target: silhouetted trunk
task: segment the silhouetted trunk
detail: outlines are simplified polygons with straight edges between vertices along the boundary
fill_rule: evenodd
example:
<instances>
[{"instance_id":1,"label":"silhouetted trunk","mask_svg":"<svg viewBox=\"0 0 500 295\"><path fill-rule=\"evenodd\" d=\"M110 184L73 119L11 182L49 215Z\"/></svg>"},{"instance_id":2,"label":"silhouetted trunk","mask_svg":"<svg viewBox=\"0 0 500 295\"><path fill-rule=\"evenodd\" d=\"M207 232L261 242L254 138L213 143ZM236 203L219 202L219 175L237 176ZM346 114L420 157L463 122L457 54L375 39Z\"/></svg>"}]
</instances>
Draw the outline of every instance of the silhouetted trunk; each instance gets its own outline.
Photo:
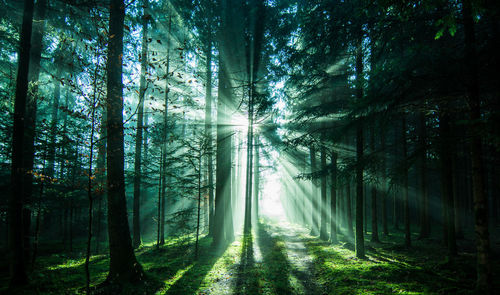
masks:
<instances>
[{"instance_id":1,"label":"silhouetted trunk","mask_svg":"<svg viewBox=\"0 0 500 295\"><path fill-rule=\"evenodd\" d=\"M256 134L254 140L254 147L255 151L254 162L254 179L253 202L253 219L255 220L255 224L258 224L259 220L259 197L260 175L260 164L259 141L259 136L260 135Z\"/></svg>"},{"instance_id":2,"label":"silhouetted trunk","mask_svg":"<svg viewBox=\"0 0 500 295\"><path fill-rule=\"evenodd\" d=\"M321 179L321 199L319 208L320 212L320 239L324 240L328 240L328 236L326 226L326 217L327 219L326 213L327 193L326 174L325 172L327 168L326 165L326 150L324 146L321 146L320 152L321 162L321 168L323 172Z\"/></svg>"},{"instance_id":3,"label":"silhouetted trunk","mask_svg":"<svg viewBox=\"0 0 500 295\"><path fill-rule=\"evenodd\" d=\"M402 167L403 171L402 175L403 179L402 181L403 193L403 209L404 217L405 239L405 247L411 247L411 242L410 219L409 201L408 184L408 175L407 152L407 145L406 128L407 130L405 114L403 114L402 123Z\"/></svg>"},{"instance_id":4,"label":"silhouetted trunk","mask_svg":"<svg viewBox=\"0 0 500 295\"><path fill-rule=\"evenodd\" d=\"M207 38L206 59L206 70L205 103L205 134L208 142L207 153L207 163L208 185L208 214L209 236L213 236L215 222L214 221L214 193L213 162L212 158L213 156L212 133L212 71L211 67L212 59L212 39L211 30L209 30Z\"/></svg>"},{"instance_id":5,"label":"silhouetted trunk","mask_svg":"<svg viewBox=\"0 0 500 295\"><path fill-rule=\"evenodd\" d=\"M387 205L388 194L389 190L388 191L387 171L386 166L387 168L387 162L386 139L386 133L384 129L381 132L380 142L382 155L382 168L381 166L382 174L381 200L382 208L382 224L384 235L388 236L389 234L388 226Z\"/></svg>"},{"instance_id":6,"label":"silhouetted trunk","mask_svg":"<svg viewBox=\"0 0 500 295\"><path fill-rule=\"evenodd\" d=\"M10 286L15 287L27 284L28 280L26 273L25 259L24 255L23 214L24 196L23 185L23 181L26 171L23 170L24 164L24 157L23 153L25 149L24 135L25 129L26 104L28 87L28 78L30 58L31 38L33 18L34 0L25 0L22 25L19 44L18 66L14 107L12 145L11 168L11 191L8 202L8 222L10 261Z\"/></svg>"},{"instance_id":7,"label":"silhouetted trunk","mask_svg":"<svg viewBox=\"0 0 500 295\"><path fill-rule=\"evenodd\" d=\"M364 150L363 141L363 127L360 119L356 128L356 224L355 247L356 257L361 258L365 258L363 221L364 217L363 212L364 205L363 188L364 183L363 176L363 148ZM363 97L363 87L362 83L363 67L363 56L361 46L361 37L360 39L360 44L356 54L356 97L359 102Z\"/></svg>"},{"instance_id":8,"label":"silhouetted trunk","mask_svg":"<svg viewBox=\"0 0 500 295\"><path fill-rule=\"evenodd\" d=\"M56 74L53 81L54 85L53 99L52 106L52 110L50 126L49 135L48 150L47 177L54 177L55 165L54 167L55 162L56 140L58 116L59 104L61 88L62 70L62 56L58 55L54 61L58 66Z\"/></svg>"},{"instance_id":9,"label":"silhouetted trunk","mask_svg":"<svg viewBox=\"0 0 500 295\"><path fill-rule=\"evenodd\" d=\"M352 214L352 210L351 185L351 181L350 177L347 178L346 193L345 204L347 219L347 228L348 234L350 238L354 238L353 225Z\"/></svg>"},{"instance_id":10,"label":"silhouetted trunk","mask_svg":"<svg viewBox=\"0 0 500 295\"><path fill-rule=\"evenodd\" d=\"M338 228L337 219L337 180L337 155L334 151L331 154L331 188L330 193L331 191L330 202L330 243L337 243L337 226Z\"/></svg>"},{"instance_id":11,"label":"silhouetted trunk","mask_svg":"<svg viewBox=\"0 0 500 295\"><path fill-rule=\"evenodd\" d=\"M371 190L371 219L372 233L371 242L379 242L378 232L377 199L377 185L376 183L372 183ZM372 125L370 128L370 147L372 154L375 154L375 123L372 123Z\"/></svg>"},{"instance_id":12,"label":"silhouetted trunk","mask_svg":"<svg viewBox=\"0 0 500 295\"><path fill-rule=\"evenodd\" d=\"M137 114L136 139L135 146L134 177L133 213L133 247L138 248L141 243L140 209L141 201L141 180L142 160L143 134L144 105L146 88L146 77L148 57L148 43L147 39L148 33L148 25L147 10L149 6L149 0L143 0L142 32L141 65L141 69L139 91L139 104Z\"/></svg>"},{"instance_id":13,"label":"silhouetted trunk","mask_svg":"<svg viewBox=\"0 0 500 295\"><path fill-rule=\"evenodd\" d=\"M428 238L430 233L429 210L429 197L427 185L427 156L426 133L426 119L424 114L420 112L418 119L418 135L419 155L419 159L417 162L417 172L419 176L420 183L418 192L420 197L420 230L419 239Z\"/></svg>"},{"instance_id":14,"label":"silhouetted trunk","mask_svg":"<svg viewBox=\"0 0 500 295\"><path fill-rule=\"evenodd\" d=\"M125 195L124 168L123 97L122 69L123 49L123 29L125 13L125 7L122 0L112 0L110 7L109 35L107 67L107 135L107 185L108 207L108 225L110 260L110 264L107 282L127 283L136 282L142 279L144 274L141 266L137 261L133 250L127 216L127 211Z\"/></svg>"},{"instance_id":15,"label":"silhouetted trunk","mask_svg":"<svg viewBox=\"0 0 500 295\"><path fill-rule=\"evenodd\" d=\"M311 180L312 186L312 192L310 197L311 201L311 230L310 235L318 235L319 233L318 214L319 216L318 205L318 195L317 182L314 176ZM315 147L311 144L310 151L311 174L317 173L316 156L316 152Z\"/></svg>"},{"instance_id":16,"label":"silhouetted trunk","mask_svg":"<svg viewBox=\"0 0 500 295\"><path fill-rule=\"evenodd\" d=\"M202 160L202 150L201 147L199 152L198 159L198 169L197 173L198 179L197 189L198 189L197 210L197 220L196 231L195 252L195 260L199 259L198 258L198 247L200 228L200 223L201 203L201 196L202 198L201 191L201 179L202 173L201 175L202 164L201 166Z\"/></svg>"},{"instance_id":17,"label":"silhouetted trunk","mask_svg":"<svg viewBox=\"0 0 500 295\"><path fill-rule=\"evenodd\" d=\"M23 168L27 171L33 170L34 158L34 149L37 112L38 92L38 83L40 71L40 64L42 48L42 39L44 34L46 9L46 0L39 0L36 5L34 15L33 30L31 38L31 45L29 70L28 79L30 84L34 86L29 90L32 95L28 99L26 106L24 141L24 158ZM26 205L23 209L24 239L25 261L30 261L30 241L31 209ZM24 202L28 204L32 203L33 177L33 173L25 173L23 181L24 191Z\"/></svg>"},{"instance_id":18,"label":"silhouetted trunk","mask_svg":"<svg viewBox=\"0 0 500 295\"><path fill-rule=\"evenodd\" d=\"M225 59L226 55L225 45L221 44L219 50L220 50L219 65L219 86L218 88L219 96L217 104L217 134L216 157L216 179L215 202L215 223L213 237L213 243L215 247L223 247L229 242L225 236L225 222L232 218L230 214L226 217L226 208L227 200L231 198L231 150L232 146L231 141L230 113L231 93L231 88L228 70Z\"/></svg>"},{"instance_id":19,"label":"silhouetted trunk","mask_svg":"<svg viewBox=\"0 0 500 295\"><path fill-rule=\"evenodd\" d=\"M169 94L170 90L169 86L170 58L170 40L167 44L167 55L165 81L165 97L164 104L165 108L164 110L163 125L162 148L163 151L162 156L162 171L161 178L162 176L161 185L161 209L159 218L160 230L160 240L159 242L162 246L165 242L165 225L166 203L167 176L167 126L168 120ZM171 36L172 12L169 17L168 28L168 36Z\"/></svg>"},{"instance_id":20,"label":"silhouetted trunk","mask_svg":"<svg viewBox=\"0 0 500 295\"><path fill-rule=\"evenodd\" d=\"M443 221L443 225L446 235L443 239L446 239L446 243L450 257L457 255L455 231L454 218L455 220L454 213L455 210L453 194L453 179L451 147L450 143L451 139L450 134L450 127L449 116L446 112L446 110L441 110L439 118L440 144L441 175L442 197L444 201L442 210L444 211L443 215L445 218Z\"/></svg>"}]
</instances>

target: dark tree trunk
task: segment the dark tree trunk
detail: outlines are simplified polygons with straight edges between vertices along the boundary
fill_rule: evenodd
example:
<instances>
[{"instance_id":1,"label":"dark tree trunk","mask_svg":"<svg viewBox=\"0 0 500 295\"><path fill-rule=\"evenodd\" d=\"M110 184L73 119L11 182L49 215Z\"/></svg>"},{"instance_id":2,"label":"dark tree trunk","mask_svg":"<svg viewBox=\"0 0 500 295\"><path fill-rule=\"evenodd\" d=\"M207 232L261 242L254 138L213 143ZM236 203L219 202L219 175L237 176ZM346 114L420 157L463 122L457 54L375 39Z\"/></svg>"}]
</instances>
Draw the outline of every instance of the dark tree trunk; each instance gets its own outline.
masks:
<instances>
[{"instance_id":1,"label":"dark tree trunk","mask_svg":"<svg viewBox=\"0 0 500 295\"><path fill-rule=\"evenodd\" d=\"M332 152L331 157L331 181L330 212L330 243L338 243L337 236L338 221L337 216L337 177L337 154L334 152Z\"/></svg>"},{"instance_id":2,"label":"dark tree trunk","mask_svg":"<svg viewBox=\"0 0 500 295\"><path fill-rule=\"evenodd\" d=\"M310 235L318 235L319 233L318 214L319 216L318 205L318 197L317 182L314 176L311 180L312 186L312 193L310 198L311 200L311 230ZM316 156L316 151L314 146L310 146L310 151L311 174L317 173Z\"/></svg>"},{"instance_id":3,"label":"dark tree trunk","mask_svg":"<svg viewBox=\"0 0 500 295\"><path fill-rule=\"evenodd\" d=\"M346 210L347 220L347 231L350 238L354 238L353 226L352 213L352 208L351 187L351 182L350 177L347 178L346 191L346 196L345 201L346 207L345 205Z\"/></svg>"},{"instance_id":4,"label":"dark tree trunk","mask_svg":"<svg viewBox=\"0 0 500 295\"><path fill-rule=\"evenodd\" d=\"M253 202L253 218L255 222L256 226L258 224L259 220L259 201L258 203L259 197L260 175L260 164L259 141L259 136L257 133L254 139L255 158L254 156L254 179Z\"/></svg>"},{"instance_id":5,"label":"dark tree trunk","mask_svg":"<svg viewBox=\"0 0 500 295\"><path fill-rule=\"evenodd\" d=\"M419 159L417 163L417 169L419 174L420 186L419 184L420 206L420 228L419 239L428 238L430 233L429 212L429 198L427 184L427 156L426 133L426 119L424 114L420 112L418 120L418 131Z\"/></svg>"},{"instance_id":6,"label":"dark tree trunk","mask_svg":"<svg viewBox=\"0 0 500 295\"><path fill-rule=\"evenodd\" d=\"M147 38L148 34L148 25L147 10L149 6L149 0L143 0L142 33L141 64L141 69L139 91L139 103L137 115L136 137L135 150L134 173L134 184L133 207L133 247L138 248L141 244L140 208L141 202L141 171L142 159L143 133L144 106L146 87L146 77L148 57L148 42Z\"/></svg>"},{"instance_id":7,"label":"dark tree trunk","mask_svg":"<svg viewBox=\"0 0 500 295\"><path fill-rule=\"evenodd\" d=\"M381 166L382 174L382 184L381 193L382 215L382 224L384 235L387 236L389 235L388 224L387 207L388 191L387 166L387 162L386 139L386 132L382 130L380 140L382 156L382 168Z\"/></svg>"},{"instance_id":8,"label":"dark tree trunk","mask_svg":"<svg viewBox=\"0 0 500 295\"><path fill-rule=\"evenodd\" d=\"M231 91L228 69L225 61L226 51L224 44L221 44L219 50L220 50L219 67L219 97L217 105L217 134L216 157L216 179L215 202L215 223L213 235L213 243L216 248L223 247L229 242L225 236L225 230L226 224L231 218L229 212L225 212L226 208L227 200L231 198L231 150L232 146L231 141L231 131L229 113L230 115Z\"/></svg>"},{"instance_id":9,"label":"dark tree trunk","mask_svg":"<svg viewBox=\"0 0 500 295\"><path fill-rule=\"evenodd\" d=\"M163 127L162 150L163 150L162 157L162 168L163 166L161 177L161 209L159 219L160 229L160 240L159 242L162 246L165 242L165 225L166 203L167 176L167 166L168 168L167 159L167 131L169 99L169 94L170 90L169 86L170 58L170 42L168 42L167 47L167 60L166 64L165 87L165 98L164 105L165 105L163 121ZM171 36L172 12L169 17L168 28L168 36Z\"/></svg>"},{"instance_id":10,"label":"dark tree trunk","mask_svg":"<svg viewBox=\"0 0 500 295\"><path fill-rule=\"evenodd\" d=\"M360 119L356 128L356 224L355 247L356 257L361 258L365 258L364 235L363 222L364 218L363 211L364 206L363 187L364 183L363 176L363 152L364 148L363 139L363 127ZM360 40L360 44L356 54L356 97L358 101L363 99L363 57L361 46L361 37Z\"/></svg>"},{"instance_id":11,"label":"dark tree trunk","mask_svg":"<svg viewBox=\"0 0 500 295\"><path fill-rule=\"evenodd\" d=\"M442 210L444 211L443 215L445 218L443 221L443 226L445 229L446 236L444 238L446 239L446 243L450 257L458 255L457 254L454 219L454 212L455 210L453 194L453 177L450 140L451 141L449 115L442 110L439 117L440 141L441 178L442 196L444 201Z\"/></svg>"},{"instance_id":12,"label":"dark tree trunk","mask_svg":"<svg viewBox=\"0 0 500 295\"><path fill-rule=\"evenodd\" d=\"M24 164L24 157L23 153L25 149L24 135L25 129L26 104L28 87L28 77L30 58L31 38L33 18L34 0L25 0L22 25L20 36L18 64L14 111L13 134L12 138L11 191L8 202L8 222L10 261L10 286L15 287L25 285L28 281L26 270L24 252L24 239L23 212L24 200L23 181L26 171L23 170Z\"/></svg>"},{"instance_id":13,"label":"dark tree trunk","mask_svg":"<svg viewBox=\"0 0 500 295\"><path fill-rule=\"evenodd\" d=\"M213 164L212 125L212 71L211 67L212 59L212 37L210 29L207 38L206 59L206 76L205 99L206 103L205 108L205 134L208 142L207 161L208 187L208 214L209 236L213 236L215 222L214 221L214 191Z\"/></svg>"},{"instance_id":14,"label":"dark tree trunk","mask_svg":"<svg viewBox=\"0 0 500 295\"><path fill-rule=\"evenodd\" d=\"M407 130L405 114L403 114L402 123L402 167L403 171L402 176L403 178L402 182L403 192L403 208L404 218L405 240L405 247L411 247L411 242L410 219L409 201L408 182L408 175L407 152L407 145L406 128Z\"/></svg>"},{"instance_id":15,"label":"dark tree trunk","mask_svg":"<svg viewBox=\"0 0 500 295\"><path fill-rule=\"evenodd\" d=\"M40 64L42 48L42 39L44 34L46 9L46 0L41 0L37 2L34 17L33 30L31 40L31 45L29 70L28 79L33 86L30 90L31 96L27 102L26 106L25 125L23 170L28 171L33 170L34 158L35 128L37 113L38 91L38 83L40 71ZM28 207L24 207L23 212L25 261L30 261L30 239L31 211ZM26 173L23 180L24 192L24 202L29 205L32 201L33 179L33 173Z\"/></svg>"},{"instance_id":16,"label":"dark tree trunk","mask_svg":"<svg viewBox=\"0 0 500 295\"><path fill-rule=\"evenodd\" d=\"M143 279L144 274L141 266L137 261L133 250L128 222L125 194L124 169L123 99L122 68L123 46L123 29L125 13L125 7L122 0L112 0L110 8L109 34L107 72L107 140L107 170L108 224L110 264L107 282L125 283L136 282Z\"/></svg>"},{"instance_id":17,"label":"dark tree trunk","mask_svg":"<svg viewBox=\"0 0 500 295\"><path fill-rule=\"evenodd\" d=\"M482 146L480 134L476 132L477 124L481 119L478 72L476 51L475 46L475 40L474 23L470 0L463 0L463 10L465 41L465 64L467 68L467 80L466 84L468 95L467 99L470 111L470 119L473 123L469 131L470 143L472 182L476 239L477 249L477 286L478 291L486 293L491 292L492 283L492 279L490 259L490 241L488 225L488 207L484 184L484 170L482 160Z\"/></svg>"},{"instance_id":18,"label":"dark tree trunk","mask_svg":"<svg viewBox=\"0 0 500 295\"><path fill-rule=\"evenodd\" d=\"M371 187L371 219L372 233L371 242L380 242L379 239L378 229L377 202L377 184L373 183ZM375 153L375 131L374 129L375 123L373 123L370 129L370 148L372 153Z\"/></svg>"},{"instance_id":19,"label":"dark tree trunk","mask_svg":"<svg viewBox=\"0 0 500 295\"><path fill-rule=\"evenodd\" d=\"M327 194L327 182L325 170L327 169L326 164L326 150L323 145L320 150L321 164L321 168L323 172L321 178L321 198L319 207L320 213L320 239L324 240L328 240L328 237L326 225L327 211L326 212Z\"/></svg>"}]
</instances>

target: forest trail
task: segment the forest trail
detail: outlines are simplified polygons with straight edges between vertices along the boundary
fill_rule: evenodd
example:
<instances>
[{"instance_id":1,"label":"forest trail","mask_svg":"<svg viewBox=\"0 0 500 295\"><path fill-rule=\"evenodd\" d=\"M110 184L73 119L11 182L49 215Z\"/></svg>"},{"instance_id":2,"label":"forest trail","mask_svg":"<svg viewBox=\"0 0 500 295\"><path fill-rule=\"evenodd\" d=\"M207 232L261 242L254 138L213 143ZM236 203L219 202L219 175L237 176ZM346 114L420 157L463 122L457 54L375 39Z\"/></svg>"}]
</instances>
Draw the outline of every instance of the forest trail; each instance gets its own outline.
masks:
<instances>
[{"instance_id":1,"label":"forest trail","mask_svg":"<svg viewBox=\"0 0 500 295\"><path fill-rule=\"evenodd\" d=\"M322 294L322 289L314 274L314 267L312 259L304 243L313 237L307 236L308 230L283 221L278 222L267 220L259 225L252 235L241 237L231 247L238 248L236 261L224 269L216 267L208 275L211 279L211 284L206 288L201 290L200 294L313 294Z\"/></svg>"}]
</instances>

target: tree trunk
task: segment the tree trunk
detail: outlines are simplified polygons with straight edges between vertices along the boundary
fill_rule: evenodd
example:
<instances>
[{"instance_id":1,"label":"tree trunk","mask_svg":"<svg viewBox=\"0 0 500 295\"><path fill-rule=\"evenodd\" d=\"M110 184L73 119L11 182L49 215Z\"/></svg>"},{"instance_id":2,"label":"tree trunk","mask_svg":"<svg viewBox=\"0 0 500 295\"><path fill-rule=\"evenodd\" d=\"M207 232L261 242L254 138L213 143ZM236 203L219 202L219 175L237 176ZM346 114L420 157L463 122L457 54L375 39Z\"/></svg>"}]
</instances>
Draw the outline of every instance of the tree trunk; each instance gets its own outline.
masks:
<instances>
[{"instance_id":1,"label":"tree trunk","mask_svg":"<svg viewBox=\"0 0 500 295\"><path fill-rule=\"evenodd\" d=\"M107 132L108 136L107 147L107 167L108 215L110 264L107 282L127 283L141 281L144 275L142 267L137 261L133 250L127 216L124 175L124 143L123 120L123 96L122 69L123 47L123 30L125 11L123 0L112 0L110 6L109 37L108 50L107 73Z\"/></svg>"},{"instance_id":2,"label":"tree trunk","mask_svg":"<svg viewBox=\"0 0 500 295\"><path fill-rule=\"evenodd\" d=\"M331 176L331 181L330 212L330 243L338 243L337 236L337 230L338 226L337 217L337 178L337 154L334 152L332 152L331 157L331 163L332 167Z\"/></svg>"},{"instance_id":3,"label":"tree trunk","mask_svg":"<svg viewBox=\"0 0 500 295\"><path fill-rule=\"evenodd\" d=\"M363 212L364 204L363 199L363 187L364 183L363 176L363 136L363 126L359 120L356 130L356 224L355 247L356 257L361 258L365 258L363 221L364 217ZM363 97L363 87L362 83L363 67L363 57L361 43L361 37L360 39L360 44L356 56L356 97L359 102Z\"/></svg>"},{"instance_id":4,"label":"tree trunk","mask_svg":"<svg viewBox=\"0 0 500 295\"><path fill-rule=\"evenodd\" d=\"M212 71L211 67L212 59L212 38L211 31L210 29L207 38L206 59L206 76L205 99L206 104L205 107L205 131L206 139L208 143L207 152L208 195L208 212L209 236L213 236L215 222L214 221L214 192L213 163L212 156L213 158L212 131Z\"/></svg>"},{"instance_id":5,"label":"tree trunk","mask_svg":"<svg viewBox=\"0 0 500 295\"><path fill-rule=\"evenodd\" d=\"M133 215L133 247L138 248L141 244L140 208L141 202L141 170L142 160L143 134L144 105L146 88L146 77L148 57L148 43L147 39L148 33L148 21L146 16L149 5L149 0L143 0L142 32L141 64L141 69L139 91L139 103L137 115L136 137L135 148L134 175Z\"/></svg>"},{"instance_id":6,"label":"tree trunk","mask_svg":"<svg viewBox=\"0 0 500 295\"><path fill-rule=\"evenodd\" d=\"M226 48L222 41L220 45L219 70L219 86L218 91L219 93L217 105L217 134L216 157L216 179L215 202L215 222L213 236L213 243L216 248L224 247L229 242L225 236L225 223L229 218L231 212L225 212L226 208L227 200L231 198L231 150L232 146L231 141L232 134L229 120L231 97L231 86L228 69L224 59L226 56Z\"/></svg>"},{"instance_id":7,"label":"tree trunk","mask_svg":"<svg viewBox=\"0 0 500 295\"><path fill-rule=\"evenodd\" d=\"M319 235L318 213L319 215L318 207L317 180L313 178L311 179L312 187L312 193L310 198L311 200L311 230L310 235ZM310 151L311 174L317 173L316 158L316 152L315 147L311 144Z\"/></svg>"},{"instance_id":8,"label":"tree trunk","mask_svg":"<svg viewBox=\"0 0 500 295\"><path fill-rule=\"evenodd\" d=\"M327 194L326 174L325 172L327 168L326 165L326 148L322 145L320 150L321 166L323 173L321 177L321 198L319 208L320 212L320 239L324 240L328 240L328 236L326 226L326 221L327 215L326 217L327 210L326 212Z\"/></svg>"},{"instance_id":9,"label":"tree trunk","mask_svg":"<svg viewBox=\"0 0 500 295\"><path fill-rule=\"evenodd\" d=\"M163 123L163 138L162 147L163 151L162 156L162 167L163 167L161 176L162 178L161 185L161 198L160 225L160 245L163 245L165 242L165 225L166 203L167 173L167 126L169 99L169 83L170 57L170 40L167 45L167 60L166 64L165 87L165 97L164 106L165 104ZM169 17L168 30L168 35L171 37L172 12Z\"/></svg>"},{"instance_id":10,"label":"tree trunk","mask_svg":"<svg viewBox=\"0 0 500 295\"><path fill-rule=\"evenodd\" d=\"M40 64L42 48L42 39L44 34L45 28L46 0L41 0L37 2L34 14L33 32L31 38L32 47L30 53L30 61L28 79L33 86L30 90L32 95L27 102L26 106L25 127L23 168L27 171L33 170L34 158L35 129L37 113L38 91L38 83L40 71ZM23 210L25 261L30 261L30 240L31 210L26 206ZM24 202L29 205L32 201L33 179L33 173L26 173L23 180L24 192Z\"/></svg>"},{"instance_id":11,"label":"tree trunk","mask_svg":"<svg viewBox=\"0 0 500 295\"><path fill-rule=\"evenodd\" d=\"M377 202L377 184L374 182L371 187L371 219L372 233L371 242L376 242L376 243L380 242L379 239L378 229ZM370 128L370 147L372 154L375 154L375 123L374 121L372 125Z\"/></svg>"},{"instance_id":12,"label":"tree trunk","mask_svg":"<svg viewBox=\"0 0 500 295\"><path fill-rule=\"evenodd\" d=\"M15 99L12 143L11 170L11 191L8 202L8 221L10 260L10 286L15 287L27 284L28 280L26 273L24 246L23 223L24 188L23 181L26 171L23 172L25 143L24 141L26 106L30 57L31 39L34 4L34 0L25 0L22 25L20 36L18 64Z\"/></svg>"},{"instance_id":13,"label":"tree trunk","mask_svg":"<svg viewBox=\"0 0 500 295\"><path fill-rule=\"evenodd\" d=\"M403 176L402 174L403 179L402 183L403 189L403 210L404 216L405 238L405 247L411 247L411 242L410 219L409 203L408 182L408 170L407 157L407 153L406 122L405 114L403 114L402 123L402 158Z\"/></svg>"},{"instance_id":14,"label":"tree trunk","mask_svg":"<svg viewBox=\"0 0 500 295\"><path fill-rule=\"evenodd\" d=\"M450 139L450 128L449 115L442 109L439 118L440 140L441 146L440 146L441 174L442 197L444 201L442 210L444 211L443 215L445 218L443 221L443 227L445 227L446 238L446 243L450 257L457 255L455 231L454 218L455 220L454 214L455 208L453 194L453 178Z\"/></svg>"},{"instance_id":15,"label":"tree trunk","mask_svg":"<svg viewBox=\"0 0 500 295\"><path fill-rule=\"evenodd\" d=\"M430 234L429 211L429 198L427 184L427 162L426 127L426 119L424 114L420 112L418 120L418 126L419 154L419 160L417 163L417 167L419 175L420 183L419 187L420 187L419 193L420 197L420 230L419 239L428 238Z\"/></svg>"},{"instance_id":16,"label":"tree trunk","mask_svg":"<svg viewBox=\"0 0 500 295\"><path fill-rule=\"evenodd\" d=\"M386 132L382 131L380 142L381 146L382 158L382 186L381 190L382 218L382 224L384 235L387 236L389 235L387 215L388 184L387 177L387 168L386 170L387 163L386 138Z\"/></svg>"}]
</instances>

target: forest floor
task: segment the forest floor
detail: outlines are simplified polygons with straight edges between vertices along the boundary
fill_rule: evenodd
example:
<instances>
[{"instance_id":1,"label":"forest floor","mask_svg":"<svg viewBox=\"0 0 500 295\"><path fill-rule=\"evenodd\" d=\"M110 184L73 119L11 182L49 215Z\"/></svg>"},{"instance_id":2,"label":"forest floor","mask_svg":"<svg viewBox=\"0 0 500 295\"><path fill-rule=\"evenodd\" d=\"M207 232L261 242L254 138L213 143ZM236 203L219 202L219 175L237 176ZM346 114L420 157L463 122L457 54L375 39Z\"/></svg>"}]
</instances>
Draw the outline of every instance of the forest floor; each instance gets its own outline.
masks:
<instances>
[{"instance_id":1,"label":"forest floor","mask_svg":"<svg viewBox=\"0 0 500 295\"><path fill-rule=\"evenodd\" d=\"M402 248L403 236L397 232L387 237L381 235L381 243L366 242L367 258L362 260L355 258L352 243L340 234L340 242L334 245L309 235L309 230L283 222L263 220L252 234L239 237L225 249L214 251L209 237L201 237L199 259L194 260L193 236L168 239L166 244L158 249L153 245L146 245L137 250L136 255L148 275L148 280L138 286L129 286L114 293L119 294L208 294L212 295L235 294L355 294L471 294L475 275L473 245L471 240L463 240L459 242L460 255L452 260L446 259L446 251L437 240L415 240L411 249ZM83 294L85 283L84 260L81 252L75 251L71 254L66 254L56 245L47 245L40 249L40 258L30 275L31 283L28 287L16 292L6 289L8 280L6 263L0 259L0 294ZM94 294L105 294L104 290L96 287L105 280L109 261L107 255L96 255L91 258L90 269ZM496 294L500 294L499 278L500 268L498 252L494 252L492 261ZM492 242L492 247L498 249L498 242Z\"/></svg>"}]
</instances>

